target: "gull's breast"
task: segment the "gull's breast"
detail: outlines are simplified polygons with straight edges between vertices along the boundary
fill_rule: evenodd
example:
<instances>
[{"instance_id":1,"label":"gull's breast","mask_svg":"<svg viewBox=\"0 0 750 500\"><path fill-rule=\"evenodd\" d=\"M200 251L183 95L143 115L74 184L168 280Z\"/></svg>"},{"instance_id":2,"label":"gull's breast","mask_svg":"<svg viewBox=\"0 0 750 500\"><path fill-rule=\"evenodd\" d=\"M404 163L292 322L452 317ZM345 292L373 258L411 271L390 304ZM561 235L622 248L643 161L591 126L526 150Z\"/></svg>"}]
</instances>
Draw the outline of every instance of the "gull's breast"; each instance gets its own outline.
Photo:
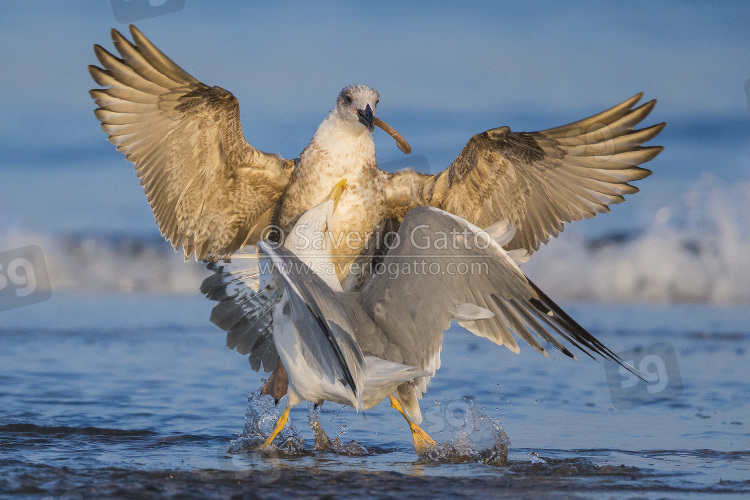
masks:
<instances>
[{"instance_id":1,"label":"gull's breast","mask_svg":"<svg viewBox=\"0 0 750 500\"><path fill-rule=\"evenodd\" d=\"M331 230L333 260L340 280L348 273L351 263L362 251L386 214L385 176L378 168L371 136L363 136L353 139L324 142L317 135L301 155L298 166L292 176L282 202L279 224L282 229L288 230L302 213L322 202L339 181L347 178L347 185L341 197L334 216L334 226Z\"/></svg>"}]
</instances>

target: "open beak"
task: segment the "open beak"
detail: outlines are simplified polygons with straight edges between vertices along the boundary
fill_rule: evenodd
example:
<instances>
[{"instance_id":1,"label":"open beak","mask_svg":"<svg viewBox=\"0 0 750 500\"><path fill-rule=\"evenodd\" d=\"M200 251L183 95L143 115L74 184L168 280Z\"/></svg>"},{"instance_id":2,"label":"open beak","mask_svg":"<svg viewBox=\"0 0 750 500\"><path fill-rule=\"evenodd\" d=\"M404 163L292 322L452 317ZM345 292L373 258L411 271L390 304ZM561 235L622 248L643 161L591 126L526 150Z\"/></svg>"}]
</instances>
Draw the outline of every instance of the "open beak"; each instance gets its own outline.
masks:
<instances>
[{"instance_id":1,"label":"open beak","mask_svg":"<svg viewBox=\"0 0 750 500\"><path fill-rule=\"evenodd\" d=\"M347 179L343 179L337 183L329 195L326 201L333 200L334 204L334 213L336 209L345 187L347 183Z\"/></svg>"},{"instance_id":2,"label":"open beak","mask_svg":"<svg viewBox=\"0 0 750 500\"><path fill-rule=\"evenodd\" d=\"M357 113L360 121L371 133L374 127L373 123L374 117L372 110L369 103L364 110L360 109L357 109Z\"/></svg>"},{"instance_id":3,"label":"open beak","mask_svg":"<svg viewBox=\"0 0 750 500\"><path fill-rule=\"evenodd\" d=\"M399 148L403 153L407 154L411 154L411 147L405 139L396 131L389 125L385 122L379 118L373 116L373 121L374 125L380 128L393 137L396 141ZM369 110L369 104L368 107Z\"/></svg>"}]
</instances>

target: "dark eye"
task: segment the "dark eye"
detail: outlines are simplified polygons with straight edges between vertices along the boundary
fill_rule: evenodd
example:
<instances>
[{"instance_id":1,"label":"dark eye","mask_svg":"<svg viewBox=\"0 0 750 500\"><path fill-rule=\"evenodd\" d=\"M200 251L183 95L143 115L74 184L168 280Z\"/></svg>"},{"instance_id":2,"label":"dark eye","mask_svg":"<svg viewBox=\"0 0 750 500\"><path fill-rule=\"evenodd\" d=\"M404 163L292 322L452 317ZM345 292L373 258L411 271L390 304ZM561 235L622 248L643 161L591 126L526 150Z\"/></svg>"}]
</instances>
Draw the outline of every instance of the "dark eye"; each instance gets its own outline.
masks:
<instances>
[{"instance_id":1,"label":"dark eye","mask_svg":"<svg viewBox=\"0 0 750 500\"><path fill-rule=\"evenodd\" d=\"M350 95L346 95L344 98L345 103L348 105L350 105L352 103L352 99Z\"/></svg>"}]
</instances>

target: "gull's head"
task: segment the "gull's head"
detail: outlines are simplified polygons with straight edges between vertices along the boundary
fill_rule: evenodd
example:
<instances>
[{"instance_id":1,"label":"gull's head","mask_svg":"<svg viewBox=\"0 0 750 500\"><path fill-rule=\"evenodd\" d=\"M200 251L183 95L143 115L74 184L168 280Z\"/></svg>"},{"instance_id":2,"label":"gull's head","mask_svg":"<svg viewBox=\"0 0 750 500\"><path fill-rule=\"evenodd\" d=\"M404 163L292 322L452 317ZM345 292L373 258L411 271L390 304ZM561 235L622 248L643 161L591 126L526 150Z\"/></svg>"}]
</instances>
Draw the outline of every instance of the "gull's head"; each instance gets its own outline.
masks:
<instances>
[{"instance_id":1,"label":"gull's head","mask_svg":"<svg viewBox=\"0 0 750 500\"><path fill-rule=\"evenodd\" d=\"M366 85L355 85L343 89L340 93L337 99L336 112L340 118L346 121L354 123L359 123L372 133L374 126L374 116L379 100L379 95L377 91Z\"/></svg>"},{"instance_id":2,"label":"gull's head","mask_svg":"<svg viewBox=\"0 0 750 500\"><path fill-rule=\"evenodd\" d=\"M331 255L330 246L330 232L333 228L335 212L347 182L345 178L336 184L326 199L321 203L302 214L297 221L284 242L284 246L299 256L306 254L326 254Z\"/></svg>"},{"instance_id":3,"label":"gull's head","mask_svg":"<svg viewBox=\"0 0 750 500\"><path fill-rule=\"evenodd\" d=\"M334 290L342 291L332 256L332 249L331 232L333 228L334 216L338 204L346 185L346 179L342 179L323 202L307 211L300 217L290 233L285 240L284 246L296 254L298 258Z\"/></svg>"},{"instance_id":4,"label":"gull's head","mask_svg":"<svg viewBox=\"0 0 750 500\"><path fill-rule=\"evenodd\" d=\"M375 126L377 126L385 131L396 140L399 148L406 154L411 153L411 148L408 143L402 136L386 123L374 115L376 111L379 100L379 95L376 90L366 85L354 85L343 89L340 93L337 99L337 104L334 112L339 118L352 125L364 127L368 132L372 132Z\"/></svg>"}]
</instances>

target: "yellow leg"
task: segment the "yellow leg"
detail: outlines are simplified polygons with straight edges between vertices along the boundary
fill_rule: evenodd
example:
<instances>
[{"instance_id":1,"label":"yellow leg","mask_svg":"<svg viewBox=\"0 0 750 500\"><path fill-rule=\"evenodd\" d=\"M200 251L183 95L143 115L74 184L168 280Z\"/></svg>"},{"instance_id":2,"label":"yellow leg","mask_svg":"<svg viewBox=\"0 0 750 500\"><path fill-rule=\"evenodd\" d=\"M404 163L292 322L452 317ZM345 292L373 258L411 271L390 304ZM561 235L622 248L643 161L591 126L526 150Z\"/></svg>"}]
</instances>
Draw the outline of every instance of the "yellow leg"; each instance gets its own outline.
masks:
<instances>
[{"instance_id":1,"label":"yellow leg","mask_svg":"<svg viewBox=\"0 0 750 500\"><path fill-rule=\"evenodd\" d=\"M390 399L391 407L399 411L409 424L413 438L415 451L418 453L423 453L428 449L437 445L437 443L423 430L407 416L399 400L392 395L391 394Z\"/></svg>"},{"instance_id":2,"label":"yellow leg","mask_svg":"<svg viewBox=\"0 0 750 500\"><path fill-rule=\"evenodd\" d=\"M274 440L286 424L291 408L287 406L278 420L275 427L269 438L258 448L262 450L267 450L270 446Z\"/></svg>"}]
</instances>

